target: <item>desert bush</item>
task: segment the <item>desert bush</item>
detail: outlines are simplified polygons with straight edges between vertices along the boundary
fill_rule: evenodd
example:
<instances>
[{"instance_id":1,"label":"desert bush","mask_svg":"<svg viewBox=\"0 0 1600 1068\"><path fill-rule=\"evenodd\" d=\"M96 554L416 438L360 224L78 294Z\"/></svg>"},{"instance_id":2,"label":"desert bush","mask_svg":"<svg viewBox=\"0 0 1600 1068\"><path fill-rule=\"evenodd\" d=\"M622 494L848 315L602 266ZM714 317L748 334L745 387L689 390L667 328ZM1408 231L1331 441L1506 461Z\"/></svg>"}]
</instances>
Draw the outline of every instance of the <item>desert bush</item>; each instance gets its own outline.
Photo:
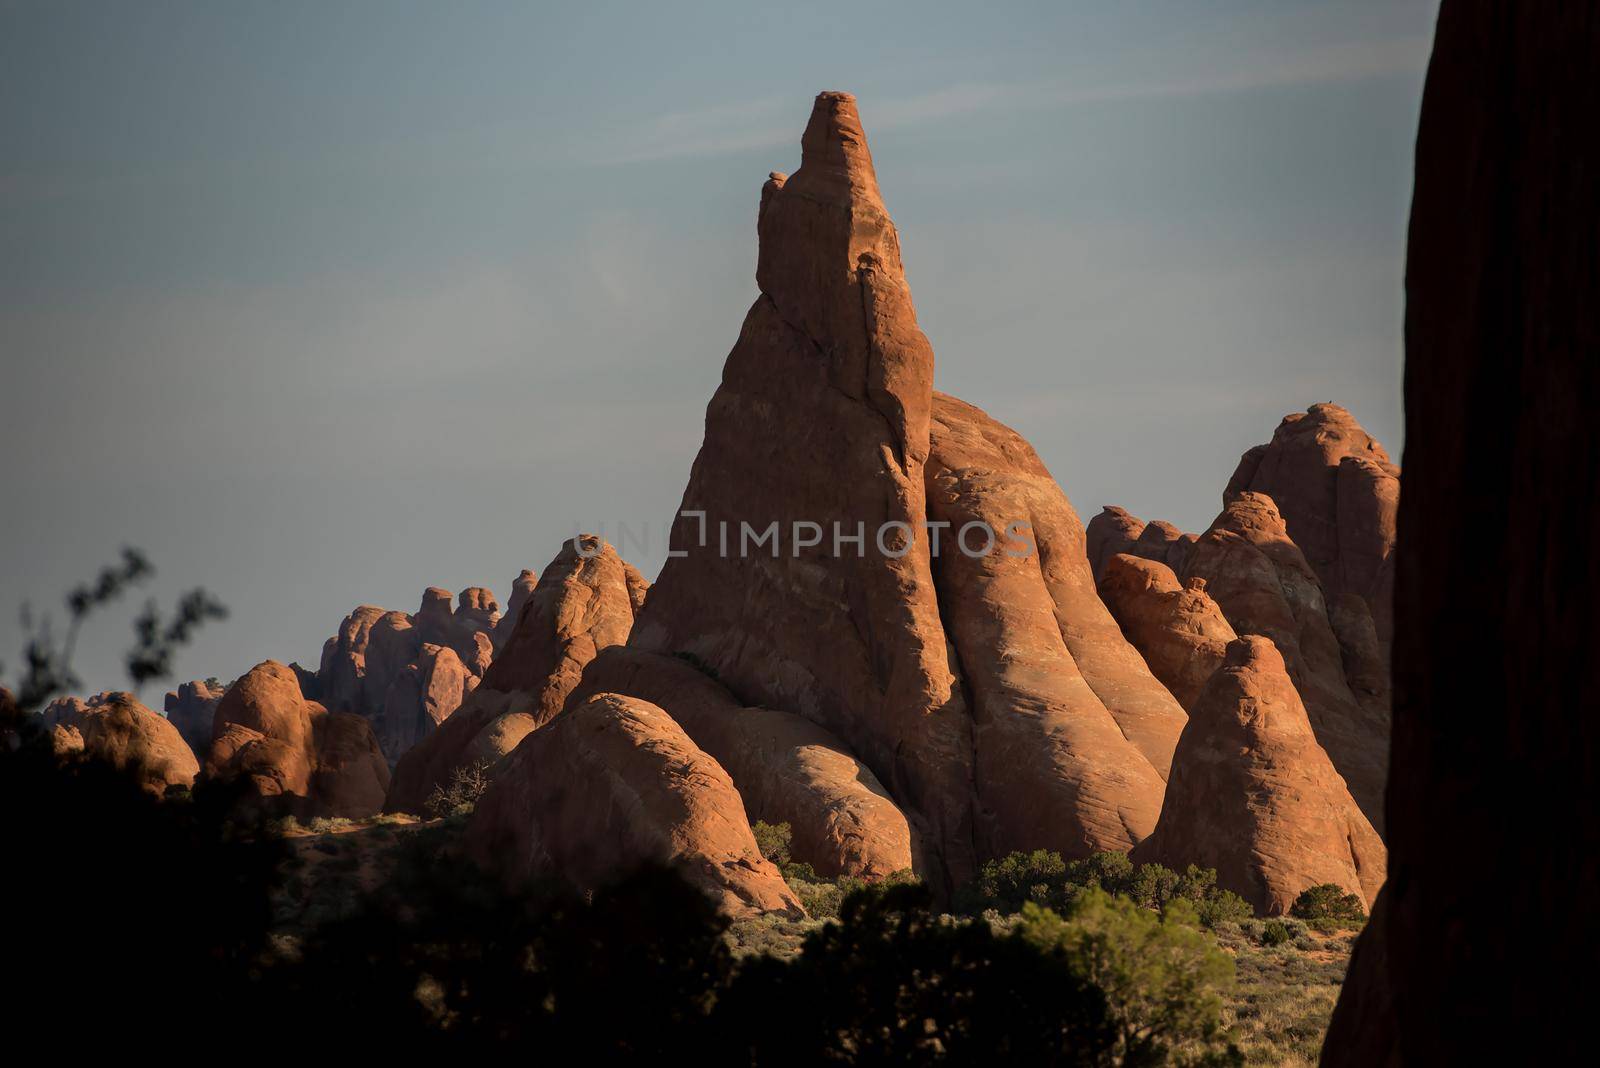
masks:
<instances>
[{"instance_id":1,"label":"desert bush","mask_svg":"<svg viewBox=\"0 0 1600 1068\"><path fill-rule=\"evenodd\" d=\"M1293 937L1288 927L1281 919L1270 919L1263 924L1259 936L1260 943L1265 946L1279 946L1290 942Z\"/></svg>"},{"instance_id":2,"label":"desert bush","mask_svg":"<svg viewBox=\"0 0 1600 1068\"><path fill-rule=\"evenodd\" d=\"M1357 894L1347 892L1337 884L1327 883L1307 888L1297 897L1290 910L1291 916L1310 921L1329 921L1335 923L1359 924L1365 921L1366 915L1363 901Z\"/></svg>"},{"instance_id":3,"label":"desert bush","mask_svg":"<svg viewBox=\"0 0 1600 1068\"><path fill-rule=\"evenodd\" d=\"M453 768L446 783L436 785L424 804L427 813L436 818L460 817L470 814L490 784L489 762L479 761Z\"/></svg>"},{"instance_id":4,"label":"desert bush","mask_svg":"<svg viewBox=\"0 0 1600 1068\"><path fill-rule=\"evenodd\" d=\"M1239 895L1216 887L1216 871L1191 865L1181 874L1158 864L1134 865L1125 853L1101 852L1067 864L1057 852L1038 850L1031 853L1017 853L985 863L974 881L957 894L957 906L964 912L975 915L990 908L1003 913L1016 913L1028 902L1062 911L1067 910L1084 890L1093 889L1124 897L1148 911L1164 911L1171 902L1181 900L1192 904L1201 925L1211 929L1222 923L1238 923L1253 917L1253 910Z\"/></svg>"},{"instance_id":5,"label":"desert bush","mask_svg":"<svg viewBox=\"0 0 1600 1068\"><path fill-rule=\"evenodd\" d=\"M1202 1049L1206 1063L1229 1063L1238 1057L1226 1043L1222 1020L1222 994L1234 981L1233 959L1198 929L1199 917L1191 902L1176 898L1160 916L1123 896L1114 896L1096 887L1082 891L1064 917L1030 903L1024 907L1018 936L1042 950L1061 953L1079 975L1103 991L1118 1033L1116 1064L1164 1063L1175 1048Z\"/></svg>"},{"instance_id":6,"label":"desert bush","mask_svg":"<svg viewBox=\"0 0 1600 1068\"><path fill-rule=\"evenodd\" d=\"M771 824L758 820L750 825L759 850L765 858L781 868L790 862L790 844L792 837L791 827L787 822Z\"/></svg>"}]
</instances>

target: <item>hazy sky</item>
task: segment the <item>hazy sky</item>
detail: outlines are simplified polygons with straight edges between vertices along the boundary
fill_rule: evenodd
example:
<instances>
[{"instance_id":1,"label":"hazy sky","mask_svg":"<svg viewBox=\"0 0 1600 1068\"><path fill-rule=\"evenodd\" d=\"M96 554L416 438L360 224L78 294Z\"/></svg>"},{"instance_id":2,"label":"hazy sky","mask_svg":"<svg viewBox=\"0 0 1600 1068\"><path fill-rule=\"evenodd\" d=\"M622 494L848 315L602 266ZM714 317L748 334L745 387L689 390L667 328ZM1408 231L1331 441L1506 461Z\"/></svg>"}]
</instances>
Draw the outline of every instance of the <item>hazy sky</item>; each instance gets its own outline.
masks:
<instances>
[{"instance_id":1,"label":"hazy sky","mask_svg":"<svg viewBox=\"0 0 1600 1068\"><path fill-rule=\"evenodd\" d=\"M0 661L15 680L21 601L46 609L126 543L144 547L161 571L155 595L203 583L234 610L181 657L178 677L235 676L266 657L316 664L322 642L359 602L414 611L424 586L490 585L502 599L520 567L542 568L578 524L664 525L677 507L723 361L755 292L755 206L768 170L794 170L813 95L824 88L856 92L923 326L938 354L937 386L980 406L1029 437L1086 521L1106 502L1203 530L1241 451L1268 438L1282 415L1324 399L1342 402L1399 457L1403 250L1414 134L1435 2L930 3L237 4L207 3L0 4L0 538ZM118 687L133 601L90 628L77 661L90 689ZM666 552L660 534L634 561L652 575Z\"/></svg>"}]
</instances>

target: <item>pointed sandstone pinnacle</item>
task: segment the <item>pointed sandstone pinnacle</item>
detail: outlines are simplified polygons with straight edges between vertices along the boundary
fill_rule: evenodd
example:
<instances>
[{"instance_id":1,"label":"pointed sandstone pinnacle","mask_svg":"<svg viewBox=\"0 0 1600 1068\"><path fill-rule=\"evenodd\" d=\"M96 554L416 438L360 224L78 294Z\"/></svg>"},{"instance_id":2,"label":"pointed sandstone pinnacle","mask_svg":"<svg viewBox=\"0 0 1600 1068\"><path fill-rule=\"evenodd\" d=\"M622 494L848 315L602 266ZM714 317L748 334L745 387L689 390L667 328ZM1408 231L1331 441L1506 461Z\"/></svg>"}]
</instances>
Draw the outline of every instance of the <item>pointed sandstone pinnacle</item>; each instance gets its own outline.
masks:
<instances>
[{"instance_id":1,"label":"pointed sandstone pinnacle","mask_svg":"<svg viewBox=\"0 0 1600 1068\"><path fill-rule=\"evenodd\" d=\"M1386 853L1382 842L1353 799L1313 732L1305 708L1272 641L1249 634L1228 644L1224 665L1210 678L1196 703L1176 753L1160 821L1155 832L1134 851L1134 859L1183 870L1189 863L1217 869L1219 886L1242 895L1259 913L1285 914L1303 889L1330 882L1360 896L1370 909L1385 878Z\"/></svg>"},{"instance_id":2,"label":"pointed sandstone pinnacle","mask_svg":"<svg viewBox=\"0 0 1600 1068\"><path fill-rule=\"evenodd\" d=\"M827 92L818 97L803 142L802 166L786 177L775 174L762 188L757 298L724 367L722 381L707 410L705 437L683 498L683 512L704 511L706 524L680 515L671 534L673 551L647 601L629 644L664 655L687 653L713 671L740 704L797 712L833 732L872 770L932 844L933 882L954 885L973 871L971 724L942 630L922 522L934 353L917 325L893 224L883 206L853 97ZM903 557L833 550L832 530L877 532L894 522L919 533ZM742 522L760 529L775 521L783 532L781 553L718 551L723 523L737 542ZM794 554L791 535L796 522L819 524L829 539Z\"/></svg>"}]
</instances>

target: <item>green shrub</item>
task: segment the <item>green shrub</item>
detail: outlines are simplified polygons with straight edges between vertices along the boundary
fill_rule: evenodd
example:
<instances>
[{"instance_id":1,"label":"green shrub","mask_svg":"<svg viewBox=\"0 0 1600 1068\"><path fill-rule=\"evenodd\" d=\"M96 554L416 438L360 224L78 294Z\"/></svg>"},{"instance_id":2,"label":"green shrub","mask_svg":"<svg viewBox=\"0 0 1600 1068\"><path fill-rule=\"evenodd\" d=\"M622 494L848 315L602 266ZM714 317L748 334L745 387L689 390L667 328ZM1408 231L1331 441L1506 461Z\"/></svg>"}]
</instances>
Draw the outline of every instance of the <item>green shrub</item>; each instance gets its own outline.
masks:
<instances>
[{"instance_id":1,"label":"green shrub","mask_svg":"<svg viewBox=\"0 0 1600 1068\"><path fill-rule=\"evenodd\" d=\"M1263 924L1259 938L1262 945L1269 946L1278 946L1290 942L1293 937L1288 927L1281 919L1270 919Z\"/></svg>"},{"instance_id":2,"label":"green shrub","mask_svg":"<svg viewBox=\"0 0 1600 1068\"><path fill-rule=\"evenodd\" d=\"M763 857L777 865L781 868L790 862L790 843L793 835L790 824L785 822L774 825L757 820L751 826L756 843Z\"/></svg>"},{"instance_id":3,"label":"green shrub","mask_svg":"<svg viewBox=\"0 0 1600 1068\"><path fill-rule=\"evenodd\" d=\"M1363 901L1357 894L1345 892L1338 884L1326 883L1307 888L1297 897L1290 910L1291 915L1304 920L1342 922L1356 924L1366 921L1366 914Z\"/></svg>"},{"instance_id":4,"label":"green shrub","mask_svg":"<svg viewBox=\"0 0 1600 1068\"><path fill-rule=\"evenodd\" d=\"M1058 853L1040 850L1025 854L1019 852L984 864L974 882L957 894L957 908L972 916L990 909L1006 914L1018 912L1028 902L1063 911L1070 908L1079 895L1090 888L1125 897L1143 909L1161 912L1172 902L1182 900L1192 905L1201 925L1214 929L1218 923L1238 923L1253 918L1253 910L1239 895L1216 887L1216 871L1191 865L1181 874L1158 864L1134 865L1124 853L1098 852L1082 860L1066 863Z\"/></svg>"},{"instance_id":5,"label":"green shrub","mask_svg":"<svg viewBox=\"0 0 1600 1068\"><path fill-rule=\"evenodd\" d=\"M1234 960L1199 929L1199 916L1193 904L1184 899L1172 899L1161 916L1123 896L1113 896L1099 888L1088 888L1079 893L1065 917L1031 903L1025 905L1017 935L1043 951L1063 954L1084 979L1103 990L1120 1035L1117 1063L1166 1063L1170 1052L1179 1047L1208 1051L1201 1063L1236 1063L1239 1055L1228 1046L1222 1022L1222 993L1234 983Z\"/></svg>"}]
</instances>

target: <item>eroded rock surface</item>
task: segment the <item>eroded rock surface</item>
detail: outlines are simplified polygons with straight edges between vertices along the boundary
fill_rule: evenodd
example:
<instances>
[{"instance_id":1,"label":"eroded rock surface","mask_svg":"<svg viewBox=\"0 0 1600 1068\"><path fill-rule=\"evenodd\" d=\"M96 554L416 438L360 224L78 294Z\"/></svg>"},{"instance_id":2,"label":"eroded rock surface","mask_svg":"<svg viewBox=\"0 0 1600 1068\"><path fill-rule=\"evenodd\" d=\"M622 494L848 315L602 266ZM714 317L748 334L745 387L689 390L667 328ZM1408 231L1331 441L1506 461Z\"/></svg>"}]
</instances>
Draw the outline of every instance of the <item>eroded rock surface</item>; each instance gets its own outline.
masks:
<instances>
[{"instance_id":1,"label":"eroded rock surface","mask_svg":"<svg viewBox=\"0 0 1600 1068\"><path fill-rule=\"evenodd\" d=\"M723 911L736 916L772 912L798 917L804 910L774 865L759 854L740 795L724 770L659 707L635 698L602 693L574 707L529 736L516 748L481 800L466 831L469 850L477 860L515 880L561 879L580 891L602 886L646 864L670 865L707 893Z\"/></svg>"},{"instance_id":2,"label":"eroded rock surface","mask_svg":"<svg viewBox=\"0 0 1600 1068\"><path fill-rule=\"evenodd\" d=\"M1152 830L1160 808L1164 778L1186 714L1128 643L1096 593L1081 525L1063 493L1023 438L969 404L935 393L927 481L928 515L952 531L934 563L941 604L971 698L978 799L985 816L980 835L989 855L1044 847L1075 857L1099 850L1126 850ZM1005 540L981 556L976 542L961 543L959 531L988 528Z\"/></svg>"},{"instance_id":3,"label":"eroded rock surface","mask_svg":"<svg viewBox=\"0 0 1600 1068\"><path fill-rule=\"evenodd\" d=\"M1203 687L1223 662L1228 644L1238 637L1219 606L1205 591L1206 581L1197 576L1182 584L1167 564L1123 553L1111 556L1105 565L1098 587L1102 598L1123 632L1156 676L1186 710L1191 710Z\"/></svg>"},{"instance_id":4,"label":"eroded rock surface","mask_svg":"<svg viewBox=\"0 0 1600 1068\"><path fill-rule=\"evenodd\" d=\"M729 773L751 819L791 825L791 855L828 878L842 874L877 880L914 866L911 825L871 770L850 754L842 741L817 724L787 711L741 706L724 687L687 661L614 645L601 651L585 670L581 684L568 701L576 705L598 693L611 692L640 698L663 709Z\"/></svg>"},{"instance_id":5,"label":"eroded rock surface","mask_svg":"<svg viewBox=\"0 0 1600 1068\"><path fill-rule=\"evenodd\" d=\"M145 790L160 797L173 787L191 787L199 771L199 763L176 727L165 718L146 707L131 694L114 690L83 699L64 697L51 702L43 711L43 723L51 733L51 743L58 755L81 754L86 758L105 763L135 776Z\"/></svg>"},{"instance_id":6,"label":"eroded rock surface","mask_svg":"<svg viewBox=\"0 0 1600 1068\"><path fill-rule=\"evenodd\" d=\"M1211 527L1190 550L1183 578L1204 578L1206 592L1218 604L1236 633L1266 635L1281 653L1304 702L1317 737L1370 820L1381 827L1383 783L1387 764L1388 712L1359 700L1347 681L1344 660L1319 579L1289 534L1272 498L1246 490L1235 494Z\"/></svg>"},{"instance_id":7,"label":"eroded rock surface","mask_svg":"<svg viewBox=\"0 0 1600 1068\"><path fill-rule=\"evenodd\" d=\"M213 687L201 679L181 684L176 691L169 691L164 697L164 709L167 719L177 730L198 758L203 758L210 745L215 709L223 694L224 686Z\"/></svg>"},{"instance_id":8,"label":"eroded rock surface","mask_svg":"<svg viewBox=\"0 0 1600 1068\"><path fill-rule=\"evenodd\" d=\"M349 713L329 712L323 705L305 700L294 672L280 662L264 661L230 686L216 708L211 746L204 766L207 776L225 780L244 780L264 807L273 812L307 818L319 816L361 818L380 812L389 783L389 768L366 719Z\"/></svg>"},{"instance_id":9,"label":"eroded rock surface","mask_svg":"<svg viewBox=\"0 0 1600 1068\"><path fill-rule=\"evenodd\" d=\"M1218 870L1218 885L1240 894L1262 914L1284 915L1303 889L1332 882L1372 904L1385 878L1385 848L1317 740L1300 697L1273 642L1258 635L1247 635L1228 644L1226 660L1201 691L1178 747L1157 831L1133 851L1136 862L1156 862L1181 871L1191 863Z\"/></svg>"},{"instance_id":10,"label":"eroded rock surface","mask_svg":"<svg viewBox=\"0 0 1600 1068\"><path fill-rule=\"evenodd\" d=\"M627 642L634 620L635 604L648 584L605 541L591 534L564 543L559 554L545 569L533 591L524 600L513 629L474 689L451 714L400 758L387 806L390 811L423 812L434 789L447 784L455 771L470 764L489 767L513 749L528 734L558 714L581 677L584 668L600 649Z\"/></svg>"}]
</instances>

